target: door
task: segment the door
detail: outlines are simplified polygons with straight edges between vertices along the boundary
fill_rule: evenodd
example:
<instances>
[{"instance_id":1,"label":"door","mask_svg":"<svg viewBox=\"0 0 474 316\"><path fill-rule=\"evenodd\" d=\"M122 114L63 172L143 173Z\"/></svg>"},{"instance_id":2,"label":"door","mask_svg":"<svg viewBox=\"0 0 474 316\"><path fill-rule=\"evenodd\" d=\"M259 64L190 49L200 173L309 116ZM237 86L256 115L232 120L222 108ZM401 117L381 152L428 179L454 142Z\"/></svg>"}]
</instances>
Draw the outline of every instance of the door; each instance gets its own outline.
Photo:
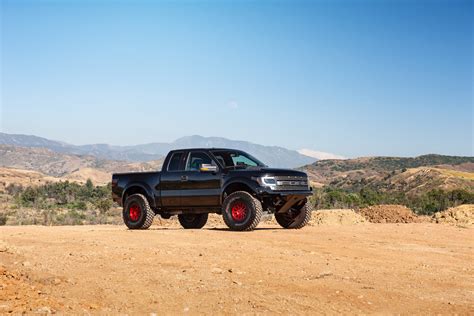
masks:
<instances>
[{"instance_id":1,"label":"door","mask_svg":"<svg viewBox=\"0 0 474 316\"><path fill-rule=\"evenodd\" d=\"M162 171L161 176L160 188L161 190L161 202L163 207L177 207L181 205L181 185L185 175L185 160L186 156L184 151L182 152L174 152L170 158L168 164L167 169Z\"/></svg>"},{"instance_id":2,"label":"door","mask_svg":"<svg viewBox=\"0 0 474 316\"><path fill-rule=\"evenodd\" d=\"M181 183L181 205L186 206L193 207L220 206L221 182L221 174L218 170L214 172L204 171L200 171L202 165L206 163L217 167L217 163L206 153L202 151L192 151L187 156L184 175L186 176L186 180Z\"/></svg>"}]
</instances>

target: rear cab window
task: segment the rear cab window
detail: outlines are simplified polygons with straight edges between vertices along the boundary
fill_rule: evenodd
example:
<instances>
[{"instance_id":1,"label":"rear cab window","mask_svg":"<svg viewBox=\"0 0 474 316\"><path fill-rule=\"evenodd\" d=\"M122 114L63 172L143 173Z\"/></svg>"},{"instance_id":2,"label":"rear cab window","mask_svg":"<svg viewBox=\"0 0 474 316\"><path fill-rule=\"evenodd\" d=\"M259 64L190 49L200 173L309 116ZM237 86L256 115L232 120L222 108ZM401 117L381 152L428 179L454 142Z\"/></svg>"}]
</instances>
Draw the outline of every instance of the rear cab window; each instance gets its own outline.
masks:
<instances>
[{"instance_id":1,"label":"rear cab window","mask_svg":"<svg viewBox=\"0 0 474 316\"><path fill-rule=\"evenodd\" d=\"M173 153L168 163L167 171L183 171L182 161L184 156L184 152L177 152Z\"/></svg>"}]
</instances>

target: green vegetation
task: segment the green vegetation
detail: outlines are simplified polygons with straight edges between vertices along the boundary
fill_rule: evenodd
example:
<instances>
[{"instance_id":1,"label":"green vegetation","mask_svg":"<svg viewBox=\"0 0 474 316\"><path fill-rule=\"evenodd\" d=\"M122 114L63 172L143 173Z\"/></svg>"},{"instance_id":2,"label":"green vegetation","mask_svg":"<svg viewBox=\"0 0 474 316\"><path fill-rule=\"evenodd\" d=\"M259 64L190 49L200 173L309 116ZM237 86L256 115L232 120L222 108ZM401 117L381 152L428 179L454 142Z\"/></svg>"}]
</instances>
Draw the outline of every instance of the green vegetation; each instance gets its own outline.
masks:
<instances>
[{"instance_id":1,"label":"green vegetation","mask_svg":"<svg viewBox=\"0 0 474 316\"><path fill-rule=\"evenodd\" d=\"M445 191L440 189L432 190L422 194L414 196L409 196L402 192L384 192L373 190L369 188L364 188L357 191L351 191L327 186L319 189L316 188L311 200L317 209L338 208L360 208L372 205L381 204L399 204L404 205L410 208L420 215L431 215L436 212L445 210L445 209L462 204L474 204L474 194L465 190L457 189L449 191Z\"/></svg>"},{"instance_id":2,"label":"green vegetation","mask_svg":"<svg viewBox=\"0 0 474 316\"><path fill-rule=\"evenodd\" d=\"M7 217L6 214L0 213L0 226L1 226L5 225L7 221Z\"/></svg>"},{"instance_id":3,"label":"green vegetation","mask_svg":"<svg viewBox=\"0 0 474 316\"><path fill-rule=\"evenodd\" d=\"M113 208L114 204L111 198L111 184L104 186L95 186L89 179L84 185L67 181L54 183L49 183L38 186L30 186L24 187L20 185L11 184L5 188L5 193L12 198L12 205L9 211L4 213L0 213L0 225L5 225L9 217L11 219L8 224L78 225L81 224L98 224L115 223L119 222L121 213Z\"/></svg>"},{"instance_id":4,"label":"green vegetation","mask_svg":"<svg viewBox=\"0 0 474 316\"><path fill-rule=\"evenodd\" d=\"M52 209L63 208L75 210L86 210L92 208L97 208L104 212L108 211L112 207L111 194L111 189L110 184L106 186L94 186L92 182L89 180L83 185L66 181L64 182L50 183L39 186L32 186L24 187L20 185L16 185L12 184L6 187L6 192L14 197L15 204L19 207L24 207L40 209Z\"/></svg>"}]
</instances>

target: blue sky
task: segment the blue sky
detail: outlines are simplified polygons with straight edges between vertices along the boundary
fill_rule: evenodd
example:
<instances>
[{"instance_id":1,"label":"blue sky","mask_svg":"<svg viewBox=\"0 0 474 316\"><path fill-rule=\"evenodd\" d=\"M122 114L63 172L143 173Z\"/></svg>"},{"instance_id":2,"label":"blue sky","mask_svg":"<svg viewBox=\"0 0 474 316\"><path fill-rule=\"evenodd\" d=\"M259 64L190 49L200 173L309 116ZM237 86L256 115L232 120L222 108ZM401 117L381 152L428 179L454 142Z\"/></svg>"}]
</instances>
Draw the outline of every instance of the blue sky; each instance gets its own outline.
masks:
<instances>
[{"instance_id":1,"label":"blue sky","mask_svg":"<svg viewBox=\"0 0 474 316\"><path fill-rule=\"evenodd\" d=\"M1 132L31 134L78 144L92 143L133 144L171 140L188 135L219 136L294 149L308 148L350 156L383 155L408 156L429 153L473 155L473 1L186 1L3 1L1 8Z\"/></svg>"}]
</instances>

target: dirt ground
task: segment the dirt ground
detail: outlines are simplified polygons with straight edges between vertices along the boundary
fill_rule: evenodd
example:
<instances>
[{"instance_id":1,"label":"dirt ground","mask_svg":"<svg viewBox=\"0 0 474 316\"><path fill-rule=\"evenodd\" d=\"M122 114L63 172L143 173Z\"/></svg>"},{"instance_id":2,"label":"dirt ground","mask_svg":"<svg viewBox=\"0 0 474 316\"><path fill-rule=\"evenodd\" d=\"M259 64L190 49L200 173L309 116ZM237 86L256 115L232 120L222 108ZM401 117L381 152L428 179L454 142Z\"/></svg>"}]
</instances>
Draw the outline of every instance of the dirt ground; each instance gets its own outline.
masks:
<instances>
[{"instance_id":1,"label":"dirt ground","mask_svg":"<svg viewBox=\"0 0 474 316\"><path fill-rule=\"evenodd\" d=\"M0 227L0 314L5 312L150 313L186 314L237 313L255 314L374 313L443 313L474 314L474 229L428 223L406 224L368 224L340 226L324 225L308 227L298 231L281 229L273 224L265 223L252 233L229 232L221 225L213 225L201 230L184 230L177 227L154 227L146 231L130 231L121 226L65 226L61 227L21 226Z\"/></svg>"}]
</instances>

